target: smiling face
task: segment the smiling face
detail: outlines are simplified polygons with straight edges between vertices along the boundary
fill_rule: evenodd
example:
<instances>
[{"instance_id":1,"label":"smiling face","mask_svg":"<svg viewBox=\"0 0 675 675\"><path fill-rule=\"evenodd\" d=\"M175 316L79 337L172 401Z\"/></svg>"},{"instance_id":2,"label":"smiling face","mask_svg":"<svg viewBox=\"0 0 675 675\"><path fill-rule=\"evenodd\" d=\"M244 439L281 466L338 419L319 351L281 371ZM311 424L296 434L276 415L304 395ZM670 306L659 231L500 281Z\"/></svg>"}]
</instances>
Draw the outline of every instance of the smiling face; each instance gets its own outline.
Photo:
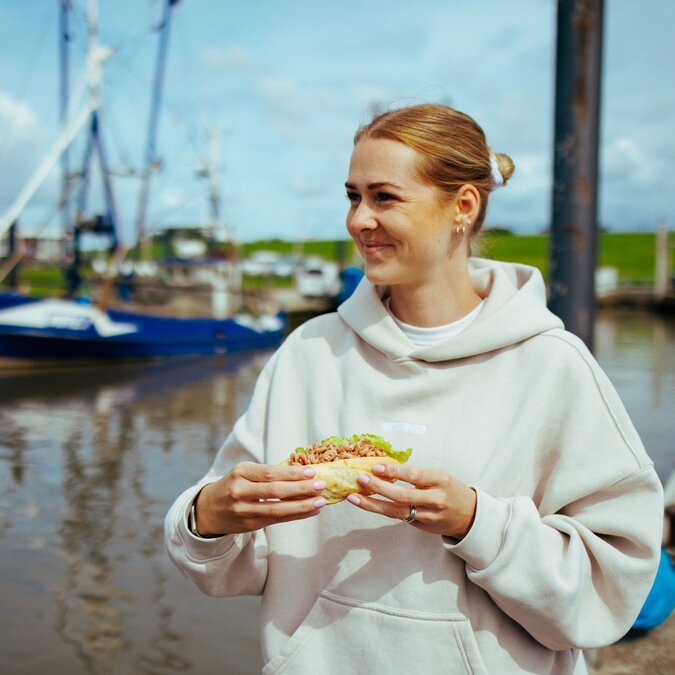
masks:
<instances>
[{"instance_id":1,"label":"smiling face","mask_svg":"<svg viewBox=\"0 0 675 675\"><path fill-rule=\"evenodd\" d=\"M418 170L420 155L407 145L393 140L369 137L358 142L353 151L346 188L350 206L346 222L347 228L364 259L365 274L372 283L413 288L436 284L447 285L458 256L466 260L465 246L453 240L452 233L459 214L458 199L448 199L438 188L421 181Z\"/></svg>"}]
</instances>

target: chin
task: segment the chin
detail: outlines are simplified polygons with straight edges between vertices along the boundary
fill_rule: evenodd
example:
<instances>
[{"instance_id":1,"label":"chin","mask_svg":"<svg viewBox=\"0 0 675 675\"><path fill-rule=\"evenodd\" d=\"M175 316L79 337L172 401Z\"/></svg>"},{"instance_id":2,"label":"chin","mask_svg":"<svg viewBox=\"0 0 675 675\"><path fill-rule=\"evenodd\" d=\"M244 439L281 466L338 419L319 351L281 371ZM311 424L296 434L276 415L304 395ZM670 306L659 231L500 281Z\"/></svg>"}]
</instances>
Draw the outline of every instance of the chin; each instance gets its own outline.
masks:
<instances>
[{"instance_id":1,"label":"chin","mask_svg":"<svg viewBox=\"0 0 675 675\"><path fill-rule=\"evenodd\" d=\"M370 268L366 264L364 268L364 273L366 277L372 284L383 285L389 285L392 281L392 275L385 270L380 269L376 268Z\"/></svg>"}]
</instances>

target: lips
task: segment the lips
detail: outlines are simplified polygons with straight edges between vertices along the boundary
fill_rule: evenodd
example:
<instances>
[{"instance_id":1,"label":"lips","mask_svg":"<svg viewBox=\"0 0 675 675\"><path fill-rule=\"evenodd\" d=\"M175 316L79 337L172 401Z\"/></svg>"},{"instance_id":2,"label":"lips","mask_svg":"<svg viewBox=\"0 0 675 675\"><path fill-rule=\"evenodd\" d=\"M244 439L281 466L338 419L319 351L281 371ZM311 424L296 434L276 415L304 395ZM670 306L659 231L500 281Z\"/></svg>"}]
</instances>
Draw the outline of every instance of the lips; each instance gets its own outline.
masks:
<instances>
[{"instance_id":1,"label":"lips","mask_svg":"<svg viewBox=\"0 0 675 675\"><path fill-rule=\"evenodd\" d=\"M392 245L386 242L370 240L366 241L362 241L361 246L364 253L376 253L386 249L392 247Z\"/></svg>"}]
</instances>

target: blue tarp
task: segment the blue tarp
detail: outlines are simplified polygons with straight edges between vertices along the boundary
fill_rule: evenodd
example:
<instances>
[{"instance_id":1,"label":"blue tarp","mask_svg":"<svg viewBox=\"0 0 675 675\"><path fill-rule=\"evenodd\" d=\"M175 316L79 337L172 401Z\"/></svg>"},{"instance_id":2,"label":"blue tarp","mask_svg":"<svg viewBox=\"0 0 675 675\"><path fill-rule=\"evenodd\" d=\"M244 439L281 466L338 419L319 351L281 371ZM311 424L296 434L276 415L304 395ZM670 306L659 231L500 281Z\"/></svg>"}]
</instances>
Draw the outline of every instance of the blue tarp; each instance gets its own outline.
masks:
<instances>
[{"instance_id":1,"label":"blue tarp","mask_svg":"<svg viewBox=\"0 0 675 675\"><path fill-rule=\"evenodd\" d=\"M660 563L654 583L645 603L632 628L636 630L649 630L662 624L669 616L675 607L675 570L666 551L662 548Z\"/></svg>"}]
</instances>

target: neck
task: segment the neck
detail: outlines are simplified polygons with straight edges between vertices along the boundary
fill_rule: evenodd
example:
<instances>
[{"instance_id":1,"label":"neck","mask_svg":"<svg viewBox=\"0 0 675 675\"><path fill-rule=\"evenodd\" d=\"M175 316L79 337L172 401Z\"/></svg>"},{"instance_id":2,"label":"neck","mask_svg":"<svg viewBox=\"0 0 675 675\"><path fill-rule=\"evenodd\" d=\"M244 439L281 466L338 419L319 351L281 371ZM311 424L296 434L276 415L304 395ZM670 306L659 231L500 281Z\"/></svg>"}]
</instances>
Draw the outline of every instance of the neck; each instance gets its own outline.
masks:
<instances>
[{"instance_id":1,"label":"neck","mask_svg":"<svg viewBox=\"0 0 675 675\"><path fill-rule=\"evenodd\" d=\"M422 285L414 287L395 285L390 288L390 310L400 321L413 326L430 328L449 324L462 318L476 308L481 301L481 297L476 293L472 285L467 270L466 274L452 280L444 279L444 283Z\"/></svg>"}]
</instances>

